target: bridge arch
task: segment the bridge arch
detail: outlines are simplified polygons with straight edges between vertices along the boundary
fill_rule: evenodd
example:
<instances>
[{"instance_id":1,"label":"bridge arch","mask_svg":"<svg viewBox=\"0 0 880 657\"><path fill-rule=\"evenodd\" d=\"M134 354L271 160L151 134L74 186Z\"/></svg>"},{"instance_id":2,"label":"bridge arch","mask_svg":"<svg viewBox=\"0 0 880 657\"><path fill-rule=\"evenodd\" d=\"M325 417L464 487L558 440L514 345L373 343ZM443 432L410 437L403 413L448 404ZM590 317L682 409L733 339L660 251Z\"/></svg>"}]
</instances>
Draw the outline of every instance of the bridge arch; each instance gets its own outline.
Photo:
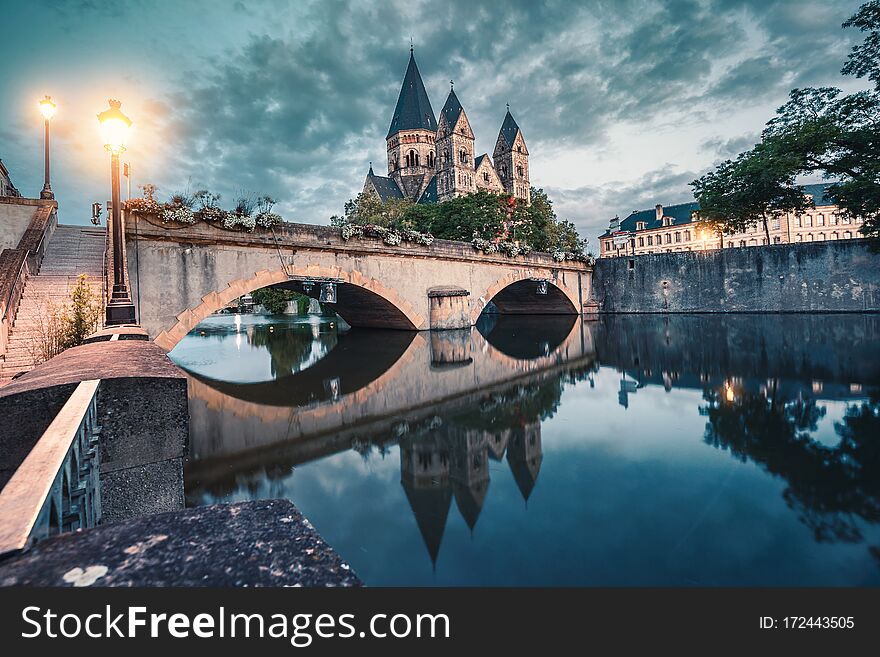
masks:
<instances>
[{"instance_id":1,"label":"bridge arch","mask_svg":"<svg viewBox=\"0 0 880 657\"><path fill-rule=\"evenodd\" d=\"M519 271L507 275L497 280L486 289L472 309L471 319L474 326L483 311L490 301L494 303L501 314L554 315L578 315L581 302L579 292L567 284L563 277L542 275ZM538 279L548 281L546 296L537 293Z\"/></svg>"},{"instance_id":2,"label":"bridge arch","mask_svg":"<svg viewBox=\"0 0 880 657\"><path fill-rule=\"evenodd\" d=\"M353 326L391 328L407 330L418 330L425 327L425 317L418 313L407 300L403 298L395 291L374 278L367 277L358 271L346 271L340 268L310 265L301 267L290 266L286 271L281 269L258 271L251 276L230 281L223 290L215 290L201 297L201 304L185 309L176 315L176 323L158 334L153 341L168 352L188 333L207 317L239 297L265 287L276 286L302 291L302 281L295 277L322 279L334 279L342 281L337 290L337 303L334 308L340 316Z\"/></svg>"}]
</instances>

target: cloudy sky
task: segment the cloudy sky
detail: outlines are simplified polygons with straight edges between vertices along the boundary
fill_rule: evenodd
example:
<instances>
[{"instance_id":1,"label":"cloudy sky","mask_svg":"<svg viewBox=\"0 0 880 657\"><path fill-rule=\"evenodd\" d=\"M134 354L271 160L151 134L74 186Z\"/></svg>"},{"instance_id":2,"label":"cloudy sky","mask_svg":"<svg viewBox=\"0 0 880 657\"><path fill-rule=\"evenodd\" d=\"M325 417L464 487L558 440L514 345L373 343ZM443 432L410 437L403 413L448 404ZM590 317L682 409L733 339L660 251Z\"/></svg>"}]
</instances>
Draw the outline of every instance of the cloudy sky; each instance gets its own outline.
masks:
<instances>
[{"instance_id":1,"label":"cloudy sky","mask_svg":"<svg viewBox=\"0 0 880 657\"><path fill-rule=\"evenodd\" d=\"M229 202L240 192L273 195L287 220L322 224L360 189L370 160L385 167L385 137L407 62L410 38L436 114L442 106L451 80L475 130L478 152L492 151L508 101L531 150L531 183L548 191L561 217L572 219L593 244L611 216L641 208L692 200L688 183L718 161L749 147L792 87L827 85L857 88L859 82L845 79L838 72L858 34L839 26L859 6L859 0L531 0L359 1L89 0L0 0L0 155L23 195L37 197L42 185L42 126L36 103L46 93L60 104L53 126L53 184L64 223L87 223L91 202L109 196L109 160L101 145L96 116L115 97L136 124L125 159L132 164L134 186L148 182L158 185L163 198L181 189L209 187Z\"/></svg>"}]
</instances>

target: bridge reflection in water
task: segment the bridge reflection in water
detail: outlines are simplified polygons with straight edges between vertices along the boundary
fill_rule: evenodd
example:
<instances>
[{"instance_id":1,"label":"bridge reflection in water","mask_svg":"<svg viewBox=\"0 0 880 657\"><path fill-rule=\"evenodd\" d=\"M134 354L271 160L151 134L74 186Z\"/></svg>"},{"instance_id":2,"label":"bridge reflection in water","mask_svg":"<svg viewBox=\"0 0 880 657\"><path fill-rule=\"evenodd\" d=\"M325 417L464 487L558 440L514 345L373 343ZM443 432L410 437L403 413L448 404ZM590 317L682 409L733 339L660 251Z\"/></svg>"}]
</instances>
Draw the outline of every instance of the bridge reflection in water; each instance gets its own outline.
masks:
<instances>
[{"instance_id":1,"label":"bridge reflection in water","mask_svg":"<svg viewBox=\"0 0 880 657\"><path fill-rule=\"evenodd\" d=\"M474 330L423 333L359 330L338 334L327 319L295 324L274 318L236 327L232 318L213 318L171 354L190 371L191 447L186 475L188 504L289 495L369 583L546 584L669 584L880 583L880 318L869 316L785 316L779 317L627 316L586 323L575 317L513 317L484 315ZM430 559L427 573L411 552L406 518L387 516L401 492ZM239 355L245 346L264 355L262 375L244 370ZM199 351L223 333L230 350Z\"/></svg>"}]
</instances>

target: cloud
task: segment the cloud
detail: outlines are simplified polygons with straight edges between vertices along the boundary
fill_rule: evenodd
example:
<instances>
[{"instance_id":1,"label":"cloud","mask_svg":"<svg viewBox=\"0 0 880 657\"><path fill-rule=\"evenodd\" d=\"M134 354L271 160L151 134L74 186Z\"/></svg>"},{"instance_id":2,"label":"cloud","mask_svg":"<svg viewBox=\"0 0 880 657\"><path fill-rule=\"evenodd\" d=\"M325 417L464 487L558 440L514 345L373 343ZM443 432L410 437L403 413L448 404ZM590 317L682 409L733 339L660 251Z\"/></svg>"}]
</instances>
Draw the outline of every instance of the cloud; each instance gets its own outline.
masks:
<instances>
[{"instance_id":1,"label":"cloud","mask_svg":"<svg viewBox=\"0 0 880 657\"><path fill-rule=\"evenodd\" d=\"M216 189L229 201L240 189L274 196L287 219L321 223L359 191L370 159L382 170L385 159L384 139L405 67L410 36L436 114L443 105L451 77L476 133L478 152L491 152L508 101L532 151L532 182L552 191L558 207L591 234L613 214L689 195L688 182L718 159L736 154L744 135L756 134L794 85L839 84L839 68L857 35L840 29L840 23L858 7L858 0L791 2L783 0L562 0L493 2L449 0L441 8L427 0L368 3L340 0L298 3L120 2L109 13L101 3L85 0L74 7L53 0L14 8L10 19L22 26L0 80L6 89L24 90L14 71L31 79L56 68L83 94L119 94L136 121L135 170L169 194L190 184ZM84 208L105 189L103 154L93 153L91 132L61 125L72 117L75 99L66 98L66 114L58 114L54 186L62 204ZM34 194L41 184L29 107L23 105L7 120L29 138L3 141L3 158L14 170L25 168L15 183ZM35 59L23 45L39 37L42 49ZM81 110L82 119L92 121L93 110ZM77 101L84 107L96 104L89 98Z\"/></svg>"}]
</instances>

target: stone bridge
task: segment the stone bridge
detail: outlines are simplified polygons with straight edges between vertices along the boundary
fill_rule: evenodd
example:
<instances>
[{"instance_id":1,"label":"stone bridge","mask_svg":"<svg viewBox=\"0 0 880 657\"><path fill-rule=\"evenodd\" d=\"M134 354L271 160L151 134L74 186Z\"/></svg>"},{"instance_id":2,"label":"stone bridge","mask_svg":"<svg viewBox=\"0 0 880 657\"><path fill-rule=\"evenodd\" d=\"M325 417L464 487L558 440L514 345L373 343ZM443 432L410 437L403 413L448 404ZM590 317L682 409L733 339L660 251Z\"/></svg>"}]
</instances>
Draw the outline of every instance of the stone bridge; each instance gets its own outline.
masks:
<instances>
[{"instance_id":1,"label":"stone bridge","mask_svg":"<svg viewBox=\"0 0 880 657\"><path fill-rule=\"evenodd\" d=\"M429 246L407 244L392 246L372 238L344 239L337 228L286 223L272 231L258 228L252 233L228 230L203 222L190 225L163 225L155 216L134 213L126 217L126 258L130 288L141 324L160 347L169 350L199 322L237 297L267 286L280 286L308 293L308 282L332 281L337 283L336 311L352 326L411 330L456 329L472 326L491 300L502 314L579 315L591 294L592 266L578 261L557 262L549 254L510 257L500 254L486 255L468 243L438 240ZM547 281L547 294L537 294L541 281Z\"/></svg>"}]
</instances>

